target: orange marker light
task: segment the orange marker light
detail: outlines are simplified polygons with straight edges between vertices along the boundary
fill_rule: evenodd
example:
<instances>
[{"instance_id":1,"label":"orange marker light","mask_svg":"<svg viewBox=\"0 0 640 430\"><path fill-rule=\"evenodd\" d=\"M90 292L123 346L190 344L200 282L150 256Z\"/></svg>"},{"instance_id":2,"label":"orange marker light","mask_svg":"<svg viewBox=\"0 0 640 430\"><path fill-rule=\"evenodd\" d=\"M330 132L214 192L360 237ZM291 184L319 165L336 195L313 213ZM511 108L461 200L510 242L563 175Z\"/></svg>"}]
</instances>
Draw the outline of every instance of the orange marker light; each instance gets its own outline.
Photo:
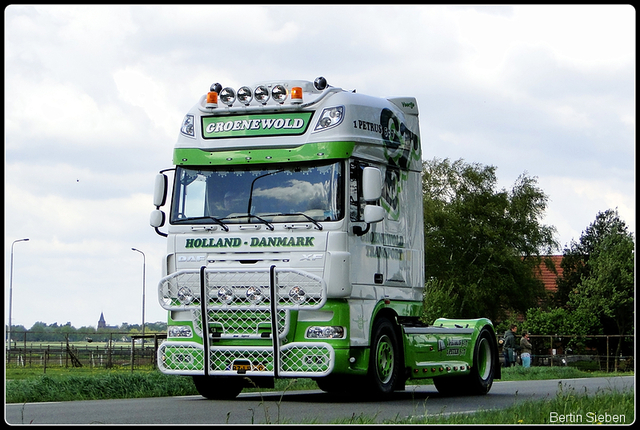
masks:
<instances>
[{"instance_id":1,"label":"orange marker light","mask_svg":"<svg viewBox=\"0 0 640 430\"><path fill-rule=\"evenodd\" d=\"M302 103L303 99L303 92L301 87L292 87L291 90L291 103L298 104Z\"/></svg>"},{"instance_id":2,"label":"orange marker light","mask_svg":"<svg viewBox=\"0 0 640 430\"><path fill-rule=\"evenodd\" d=\"M217 105L218 101L218 93L214 91L210 91L207 95L207 104L213 104Z\"/></svg>"}]
</instances>

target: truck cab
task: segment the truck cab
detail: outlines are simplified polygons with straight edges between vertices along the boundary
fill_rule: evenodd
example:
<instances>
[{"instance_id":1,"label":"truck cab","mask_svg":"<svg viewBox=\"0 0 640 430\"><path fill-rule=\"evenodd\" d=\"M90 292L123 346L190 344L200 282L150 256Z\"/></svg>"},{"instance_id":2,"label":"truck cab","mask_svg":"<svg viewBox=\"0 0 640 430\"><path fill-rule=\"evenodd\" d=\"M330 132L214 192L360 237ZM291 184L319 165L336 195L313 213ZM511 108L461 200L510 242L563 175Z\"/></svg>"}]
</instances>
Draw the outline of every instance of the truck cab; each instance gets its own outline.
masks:
<instances>
[{"instance_id":1,"label":"truck cab","mask_svg":"<svg viewBox=\"0 0 640 430\"><path fill-rule=\"evenodd\" d=\"M310 377L325 391L342 391L355 386L385 395L404 387L405 379L432 377L448 387L451 375L473 379L476 391L487 392L499 371L497 349L490 320L441 320L429 328L420 322L424 285L421 174L422 169L417 100L411 97L375 98L328 85L324 77L311 81L266 81L235 89L214 84L184 117L173 155L173 168L161 171L156 180L151 226L168 241L158 293L160 305L168 311L168 337L158 351L158 362L163 373L192 376L200 393L207 398L234 398L246 385L271 386L276 378ZM484 363L483 375L479 374L473 361ZM475 358L477 343L484 355Z\"/></svg>"}]
</instances>

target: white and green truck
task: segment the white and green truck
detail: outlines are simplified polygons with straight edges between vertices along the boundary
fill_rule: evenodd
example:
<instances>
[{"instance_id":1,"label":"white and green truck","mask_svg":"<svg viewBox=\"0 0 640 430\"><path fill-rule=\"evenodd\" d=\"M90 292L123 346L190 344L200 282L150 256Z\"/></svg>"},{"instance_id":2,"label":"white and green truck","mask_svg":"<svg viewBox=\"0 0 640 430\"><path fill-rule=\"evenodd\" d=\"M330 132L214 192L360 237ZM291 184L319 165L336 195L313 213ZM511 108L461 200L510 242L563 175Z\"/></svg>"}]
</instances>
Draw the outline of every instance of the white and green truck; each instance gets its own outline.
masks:
<instances>
[{"instance_id":1,"label":"white and green truck","mask_svg":"<svg viewBox=\"0 0 640 430\"><path fill-rule=\"evenodd\" d=\"M158 288L159 304L168 311L168 335L157 351L160 370L167 374L192 376L199 393L209 399L235 398L246 386L272 387L276 378L313 378L325 392L359 391L384 395L403 389L408 379L433 378L439 392L486 394L500 374L498 348L492 323L487 319L439 319L429 326L420 322L424 287L424 246L421 181L421 148L417 101L411 97L383 98L367 96L328 85L324 77L311 81L273 81L235 89L215 84L185 116L173 154L173 168L161 171L156 177L151 225L169 243ZM168 218L162 209L171 193ZM174 183L169 194L169 171Z\"/></svg>"}]
</instances>

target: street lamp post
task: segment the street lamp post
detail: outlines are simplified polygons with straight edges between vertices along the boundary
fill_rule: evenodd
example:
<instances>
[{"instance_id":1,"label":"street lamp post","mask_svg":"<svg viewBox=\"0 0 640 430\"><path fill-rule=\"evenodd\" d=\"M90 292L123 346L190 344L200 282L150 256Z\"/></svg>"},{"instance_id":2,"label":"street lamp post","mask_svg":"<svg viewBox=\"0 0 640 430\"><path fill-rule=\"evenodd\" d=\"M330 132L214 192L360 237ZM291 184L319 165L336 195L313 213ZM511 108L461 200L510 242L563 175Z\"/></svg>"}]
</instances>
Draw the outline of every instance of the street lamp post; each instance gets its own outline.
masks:
<instances>
[{"instance_id":1,"label":"street lamp post","mask_svg":"<svg viewBox=\"0 0 640 430\"><path fill-rule=\"evenodd\" d=\"M146 264L146 258L145 253L135 248L130 248L134 251L141 253L143 257L143 281L142 304L142 336L143 336L142 340L142 344L144 345L145 325L145 284L146 272L145 268Z\"/></svg>"},{"instance_id":2,"label":"street lamp post","mask_svg":"<svg viewBox=\"0 0 640 430\"><path fill-rule=\"evenodd\" d=\"M23 239L20 239L13 241L11 246L10 261L10 283L9 312L9 316L8 339L8 349L11 350L11 337L12 315L12 290L13 268L13 248L15 243L25 241L29 241L28 237Z\"/></svg>"}]
</instances>

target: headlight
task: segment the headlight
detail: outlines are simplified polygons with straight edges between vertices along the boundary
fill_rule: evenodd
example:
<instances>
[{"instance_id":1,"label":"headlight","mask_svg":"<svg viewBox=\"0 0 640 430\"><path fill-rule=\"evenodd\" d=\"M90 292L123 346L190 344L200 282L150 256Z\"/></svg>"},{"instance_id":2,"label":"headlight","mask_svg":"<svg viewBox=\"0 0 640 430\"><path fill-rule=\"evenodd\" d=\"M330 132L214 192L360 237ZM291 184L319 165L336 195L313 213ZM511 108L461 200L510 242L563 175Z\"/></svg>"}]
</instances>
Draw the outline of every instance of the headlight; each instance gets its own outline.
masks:
<instances>
[{"instance_id":1,"label":"headlight","mask_svg":"<svg viewBox=\"0 0 640 430\"><path fill-rule=\"evenodd\" d=\"M192 337L192 331L190 327L188 326L169 326L168 329L168 337Z\"/></svg>"},{"instance_id":2,"label":"headlight","mask_svg":"<svg viewBox=\"0 0 640 430\"><path fill-rule=\"evenodd\" d=\"M306 338L313 339L340 339L344 338L345 332L344 327L338 326L312 326L307 329L306 334Z\"/></svg>"},{"instance_id":3,"label":"headlight","mask_svg":"<svg viewBox=\"0 0 640 430\"><path fill-rule=\"evenodd\" d=\"M338 107L325 108L322 112L319 119L314 131L320 131L337 126L341 123L344 117L344 106L336 106Z\"/></svg>"},{"instance_id":4,"label":"headlight","mask_svg":"<svg viewBox=\"0 0 640 430\"><path fill-rule=\"evenodd\" d=\"M306 299L306 293L302 288L298 286L294 286L289 292L289 296L292 301L296 304L303 304Z\"/></svg>"},{"instance_id":5,"label":"headlight","mask_svg":"<svg viewBox=\"0 0 640 430\"><path fill-rule=\"evenodd\" d=\"M181 133L190 137L195 137L194 130L194 119L193 115L186 115L183 121L180 131Z\"/></svg>"},{"instance_id":6,"label":"headlight","mask_svg":"<svg viewBox=\"0 0 640 430\"><path fill-rule=\"evenodd\" d=\"M181 304L186 305L190 304L194 299L194 297L190 289L186 287L181 287L178 291L177 297L178 299Z\"/></svg>"},{"instance_id":7,"label":"headlight","mask_svg":"<svg viewBox=\"0 0 640 430\"><path fill-rule=\"evenodd\" d=\"M260 288L251 286L247 289L246 294L247 299L251 302L255 304L256 304L262 300L262 293Z\"/></svg>"}]
</instances>

